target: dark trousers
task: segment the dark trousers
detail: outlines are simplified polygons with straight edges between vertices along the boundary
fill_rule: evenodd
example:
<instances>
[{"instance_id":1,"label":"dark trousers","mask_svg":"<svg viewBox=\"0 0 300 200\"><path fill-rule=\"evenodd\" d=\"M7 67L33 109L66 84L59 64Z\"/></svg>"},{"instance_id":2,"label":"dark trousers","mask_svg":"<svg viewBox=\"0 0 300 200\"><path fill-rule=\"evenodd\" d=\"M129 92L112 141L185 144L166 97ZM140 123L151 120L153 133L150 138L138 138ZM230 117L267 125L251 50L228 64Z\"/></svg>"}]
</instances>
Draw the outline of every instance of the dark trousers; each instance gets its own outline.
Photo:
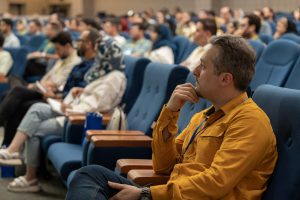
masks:
<instances>
[{"instance_id":1,"label":"dark trousers","mask_svg":"<svg viewBox=\"0 0 300 200\"><path fill-rule=\"evenodd\" d=\"M70 184L66 198L66 200L103 200L108 199L116 194L118 191L110 188L108 185L108 181L124 184L134 185L134 183L110 170L104 167L97 165L91 165L84 167L77 171L73 179Z\"/></svg>"},{"instance_id":2,"label":"dark trousers","mask_svg":"<svg viewBox=\"0 0 300 200\"><path fill-rule=\"evenodd\" d=\"M43 95L40 93L34 90L29 89L23 86L17 86L15 87L9 91L3 100L0 105L0 125L3 126L11 123L7 121L13 121L15 125L16 124L19 124L23 117L26 113L28 108L34 103L43 100ZM14 136L15 132L9 131L4 134L4 139L3 144L8 145L9 145L11 141ZM14 121L19 121L17 122Z\"/></svg>"}]
</instances>

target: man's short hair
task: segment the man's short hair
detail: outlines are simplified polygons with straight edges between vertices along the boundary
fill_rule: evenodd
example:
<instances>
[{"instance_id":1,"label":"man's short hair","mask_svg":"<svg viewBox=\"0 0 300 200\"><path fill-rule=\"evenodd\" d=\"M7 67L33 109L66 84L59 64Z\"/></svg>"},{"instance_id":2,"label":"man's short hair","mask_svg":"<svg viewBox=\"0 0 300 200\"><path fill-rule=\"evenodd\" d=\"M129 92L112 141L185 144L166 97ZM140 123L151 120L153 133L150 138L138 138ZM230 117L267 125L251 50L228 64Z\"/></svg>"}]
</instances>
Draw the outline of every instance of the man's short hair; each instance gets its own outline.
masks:
<instances>
[{"instance_id":1,"label":"man's short hair","mask_svg":"<svg viewBox=\"0 0 300 200\"><path fill-rule=\"evenodd\" d=\"M13 27L13 21L11 19L7 18L3 18L1 21L5 23L7 25L11 27L12 30Z\"/></svg>"},{"instance_id":2,"label":"man's short hair","mask_svg":"<svg viewBox=\"0 0 300 200\"><path fill-rule=\"evenodd\" d=\"M4 41L5 39L3 34L1 32L0 34L0 48L2 48L4 43Z\"/></svg>"},{"instance_id":3,"label":"man's short hair","mask_svg":"<svg viewBox=\"0 0 300 200\"><path fill-rule=\"evenodd\" d=\"M230 35L221 35L223 36L214 37L209 41L213 46L218 48L218 53L213 61L217 74L225 72L230 72L233 76L235 86L238 90L245 91L250 83L255 72L255 64L256 58L254 50L250 46L245 39L242 38L242 37Z\"/></svg>"},{"instance_id":4,"label":"man's short hair","mask_svg":"<svg viewBox=\"0 0 300 200\"><path fill-rule=\"evenodd\" d=\"M217 27L216 22L214 19L199 19L199 22L202 23L203 27L203 28L205 31L209 31L212 35L216 35L217 31Z\"/></svg>"},{"instance_id":5,"label":"man's short hair","mask_svg":"<svg viewBox=\"0 0 300 200\"><path fill-rule=\"evenodd\" d=\"M248 22L249 26L254 25L255 25L255 32L258 33L259 33L260 27L261 27L261 23L260 19L257 15L253 14L248 14L243 17L248 19Z\"/></svg>"},{"instance_id":6,"label":"man's short hair","mask_svg":"<svg viewBox=\"0 0 300 200\"><path fill-rule=\"evenodd\" d=\"M60 32L51 39L52 44L53 43L57 43L63 46L68 45L66 44L70 44L72 47L72 41L71 36L68 32L62 31Z\"/></svg>"}]
</instances>

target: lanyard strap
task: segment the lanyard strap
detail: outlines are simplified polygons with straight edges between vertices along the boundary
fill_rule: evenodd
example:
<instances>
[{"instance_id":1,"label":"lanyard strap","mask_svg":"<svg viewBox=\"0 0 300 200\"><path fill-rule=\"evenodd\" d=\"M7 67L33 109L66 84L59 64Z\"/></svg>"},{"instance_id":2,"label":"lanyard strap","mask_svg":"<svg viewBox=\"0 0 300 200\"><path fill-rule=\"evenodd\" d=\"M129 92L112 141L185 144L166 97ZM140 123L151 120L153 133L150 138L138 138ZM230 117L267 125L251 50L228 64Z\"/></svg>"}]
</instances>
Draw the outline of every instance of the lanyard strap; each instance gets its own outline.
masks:
<instances>
[{"instance_id":1,"label":"lanyard strap","mask_svg":"<svg viewBox=\"0 0 300 200\"><path fill-rule=\"evenodd\" d=\"M192 135L192 137L191 137L189 142L187 146L184 151L183 153L182 151L182 156L184 155L194 140L196 136L197 136L200 131L199 129L202 128L202 127L207 120L208 118L206 115L205 120L204 118L196 128Z\"/></svg>"}]
</instances>

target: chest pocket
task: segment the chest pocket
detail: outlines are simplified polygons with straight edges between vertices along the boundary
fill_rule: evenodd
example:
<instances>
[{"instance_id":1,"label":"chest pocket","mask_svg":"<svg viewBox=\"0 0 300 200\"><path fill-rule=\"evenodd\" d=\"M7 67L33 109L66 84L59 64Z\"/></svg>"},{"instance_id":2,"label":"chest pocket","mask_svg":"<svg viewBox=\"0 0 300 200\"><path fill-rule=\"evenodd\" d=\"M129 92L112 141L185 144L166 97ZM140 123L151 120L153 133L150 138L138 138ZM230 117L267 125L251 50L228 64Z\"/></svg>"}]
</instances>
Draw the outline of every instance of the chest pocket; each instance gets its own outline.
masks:
<instances>
[{"instance_id":1,"label":"chest pocket","mask_svg":"<svg viewBox=\"0 0 300 200\"><path fill-rule=\"evenodd\" d=\"M216 153L220 148L221 144L222 144L224 135L226 130L226 126L225 124L221 124L219 125L213 126L208 128L202 133L200 133L197 137L195 141L196 153L196 157L195 155L196 162L198 162L209 165L211 164L214 158Z\"/></svg>"}]
</instances>

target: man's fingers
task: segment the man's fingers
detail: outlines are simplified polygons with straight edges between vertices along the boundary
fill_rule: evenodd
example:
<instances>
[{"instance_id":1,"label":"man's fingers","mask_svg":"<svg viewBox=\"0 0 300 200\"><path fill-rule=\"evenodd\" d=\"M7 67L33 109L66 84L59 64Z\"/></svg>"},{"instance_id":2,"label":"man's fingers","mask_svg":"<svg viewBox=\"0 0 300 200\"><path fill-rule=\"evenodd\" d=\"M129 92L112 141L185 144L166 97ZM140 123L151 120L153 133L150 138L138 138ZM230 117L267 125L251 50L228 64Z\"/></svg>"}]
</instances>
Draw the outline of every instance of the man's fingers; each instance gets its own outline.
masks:
<instances>
[{"instance_id":1,"label":"man's fingers","mask_svg":"<svg viewBox=\"0 0 300 200\"><path fill-rule=\"evenodd\" d=\"M185 96L189 97L189 99L184 99L187 100L197 103L195 102L198 102L199 98L196 94L196 92L188 90L181 90L179 91L175 91L174 94L175 95L181 99L184 95Z\"/></svg>"},{"instance_id":2,"label":"man's fingers","mask_svg":"<svg viewBox=\"0 0 300 200\"><path fill-rule=\"evenodd\" d=\"M112 188L117 190L121 190L125 188L125 185L123 184L116 183L108 181L108 185Z\"/></svg>"}]
</instances>

